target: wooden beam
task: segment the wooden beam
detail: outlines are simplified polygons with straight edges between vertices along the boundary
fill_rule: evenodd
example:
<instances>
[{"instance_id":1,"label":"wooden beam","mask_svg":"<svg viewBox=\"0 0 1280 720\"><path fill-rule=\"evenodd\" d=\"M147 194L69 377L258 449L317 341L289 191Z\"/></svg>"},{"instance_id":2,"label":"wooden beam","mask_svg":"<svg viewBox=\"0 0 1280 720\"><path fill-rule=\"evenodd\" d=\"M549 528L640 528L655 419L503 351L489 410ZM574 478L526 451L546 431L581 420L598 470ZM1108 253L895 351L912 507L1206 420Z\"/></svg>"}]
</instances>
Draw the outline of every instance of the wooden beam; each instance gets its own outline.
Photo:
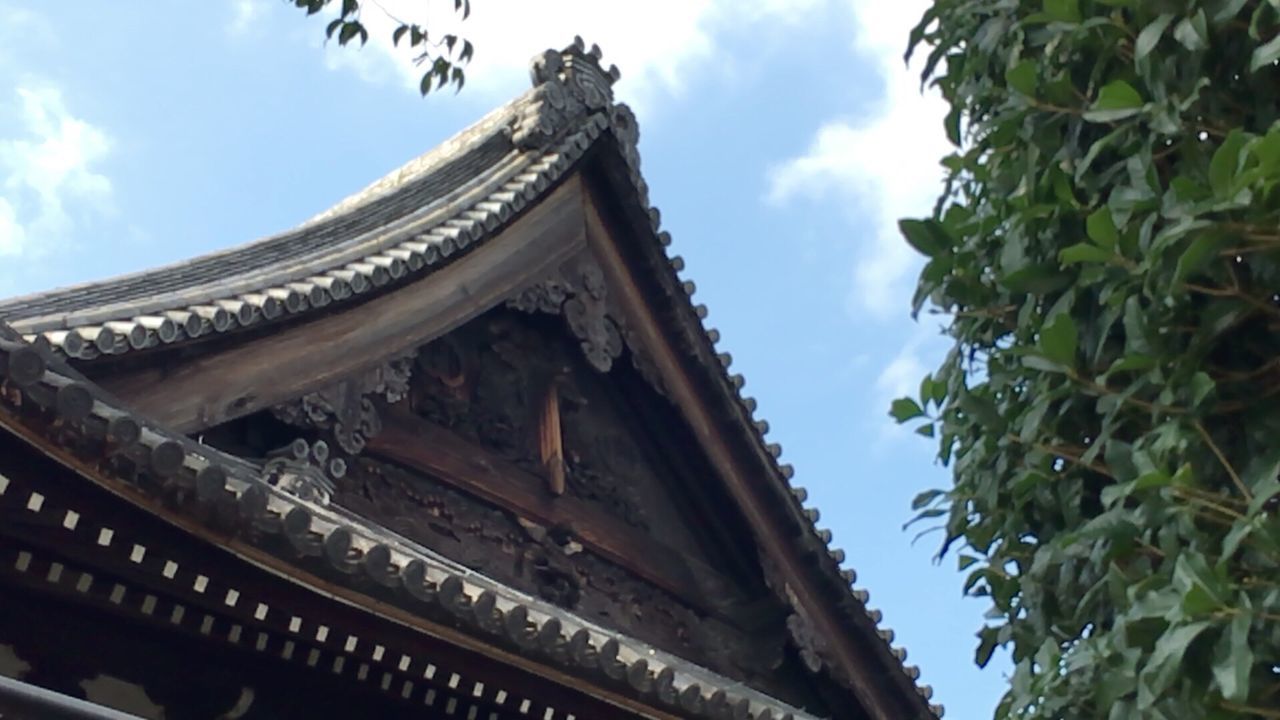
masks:
<instances>
[{"instance_id":1,"label":"wooden beam","mask_svg":"<svg viewBox=\"0 0 1280 720\"><path fill-rule=\"evenodd\" d=\"M584 547L702 610L726 617L722 611L734 598L710 598L707 587L732 587L728 579L649 535L628 526L573 496L554 496L547 491L547 482L444 428L419 417L402 404L393 407L386 413L383 430L368 442L365 452L423 473L541 525L568 525Z\"/></svg>"},{"instance_id":2,"label":"wooden beam","mask_svg":"<svg viewBox=\"0 0 1280 720\"><path fill-rule=\"evenodd\" d=\"M817 632L827 640L841 675L848 679L857 698L874 720L902 720L901 707L886 688L883 677L868 661L865 648L858 647L835 615L836 609L822 599L820 590L802 569L808 566L793 536L778 524L776 503L762 491L766 479L758 465L751 464L730 446L720 429L723 421L710 410L701 392L709 389L689 375L688 364L677 352L634 278L618 244L632 239L613 236L589 185L585 190L588 246L598 259L608 281L611 295L618 301L629 327L637 333L658 369L672 401L678 406L737 504L754 530L760 547L775 563L792 593L815 624Z\"/></svg>"},{"instance_id":3,"label":"wooden beam","mask_svg":"<svg viewBox=\"0 0 1280 720\"><path fill-rule=\"evenodd\" d=\"M453 263L414 282L327 316L282 329L269 335L167 367L151 367L97 379L102 386L156 422L190 434L333 384L394 354L419 346L465 323L547 273L585 245L581 181L575 174L527 211L515 223Z\"/></svg>"},{"instance_id":4,"label":"wooden beam","mask_svg":"<svg viewBox=\"0 0 1280 720\"><path fill-rule=\"evenodd\" d=\"M561 426L559 395L559 390L554 379L548 383L544 392L538 420L539 446L540 460L547 475L549 492L556 496L563 495L566 489L565 467Z\"/></svg>"}]
</instances>

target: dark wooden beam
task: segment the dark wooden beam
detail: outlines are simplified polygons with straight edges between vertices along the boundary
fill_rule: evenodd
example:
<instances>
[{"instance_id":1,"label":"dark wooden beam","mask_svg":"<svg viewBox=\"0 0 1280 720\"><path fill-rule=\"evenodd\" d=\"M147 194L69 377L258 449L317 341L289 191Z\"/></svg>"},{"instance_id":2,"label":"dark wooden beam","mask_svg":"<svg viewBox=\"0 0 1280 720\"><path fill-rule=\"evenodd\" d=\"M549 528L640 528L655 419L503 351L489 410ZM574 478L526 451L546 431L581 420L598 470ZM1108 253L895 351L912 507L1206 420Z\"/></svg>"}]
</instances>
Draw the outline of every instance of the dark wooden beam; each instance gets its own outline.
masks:
<instances>
[{"instance_id":1,"label":"dark wooden beam","mask_svg":"<svg viewBox=\"0 0 1280 720\"><path fill-rule=\"evenodd\" d=\"M182 361L173 366L144 368L98 379L101 385L158 423L189 433L205 429L324 387L393 355L420 345L468 321L550 271L585 245L581 182L575 174L531 208L512 225L453 263L416 281L345 310L293 326L237 346Z\"/></svg>"},{"instance_id":2,"label":"dark wooden beam","mask_svg":"<svg viewBox=\"0 0 1280 720\"><path fill-rule=\"evenodd\" d=\"M545 481L444 428L423 419L401 404L388 410L383 430L369 442L365 452L421 472L534 522L549 526L568 525L584 547L682 599L693 607L733 620L724 610L738 598L711 596L708 587L733 587L727 578L645 533L628 526L576 497L552 495Z\"/></svg>"},{"instance_id":3,"label":"dark wooden beam","mask_svg":"<svg viewBox=\"0 0 1280 720\"><path fill-rule=\"evenodd\" d=\"M637 244L635 240L605 220L604 206L592 187L586 187L587 244L605 272L612 297L616 298L628 323L641 340L661 374L670 399L678 406L739 508L756 534L756 543L776 564L795 599L828 643L840 675L846 678L857 698L874 720L900 720L902 709L885 679L868 657L868 648L860 647L836 615L837 608L823 600L822 592L805 570L810 563L802 555L794 536L777 522L777 505L764 490L764 483L771 482L760 465L751 462L727 440L722 431L724 420L710 409L705 395L712 390L691 374L691 361L679 354L639 285L619 245L625 242Z\"/></svg>"}]
</instances>

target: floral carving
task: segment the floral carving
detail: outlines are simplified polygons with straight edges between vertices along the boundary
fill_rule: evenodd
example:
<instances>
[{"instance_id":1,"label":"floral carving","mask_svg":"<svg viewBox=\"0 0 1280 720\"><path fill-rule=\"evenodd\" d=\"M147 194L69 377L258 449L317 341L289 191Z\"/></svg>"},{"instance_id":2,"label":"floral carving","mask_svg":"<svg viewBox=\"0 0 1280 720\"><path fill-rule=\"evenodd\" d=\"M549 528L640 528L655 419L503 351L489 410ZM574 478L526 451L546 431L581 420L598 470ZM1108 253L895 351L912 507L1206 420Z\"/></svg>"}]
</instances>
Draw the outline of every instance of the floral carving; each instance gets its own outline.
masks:
<instances>
[{"instance_id":1,"label":"floral carving","mask_svg":"<svg viewBox=\"0 0 1280 720\"><path fill-rule=\"evenodd\" d=\"M365 372L341 381L330 387L273 408L275 416L292 425L332 431L334 439L340 448L351 455L359 454L370 439L380 432L382 425L374 400L381 399L389 403L398 402L407 395L416 350L392 358Z\"/></svg>"},{"instance_id":2,"label":"floral carving","mask_svg":"<svg viewBox=\"0 0 1280 720\"><path fill-rule=\"evenodd\" d=\"M544 312L554 314L563 314L590 365L599 372L608 372L623 350L623 334L609 310L606 284L601 268L591 260L583 260L561 268L559 273L523 291L507 302L510 307L527 312Z\"/></svg>"}]
</instances>

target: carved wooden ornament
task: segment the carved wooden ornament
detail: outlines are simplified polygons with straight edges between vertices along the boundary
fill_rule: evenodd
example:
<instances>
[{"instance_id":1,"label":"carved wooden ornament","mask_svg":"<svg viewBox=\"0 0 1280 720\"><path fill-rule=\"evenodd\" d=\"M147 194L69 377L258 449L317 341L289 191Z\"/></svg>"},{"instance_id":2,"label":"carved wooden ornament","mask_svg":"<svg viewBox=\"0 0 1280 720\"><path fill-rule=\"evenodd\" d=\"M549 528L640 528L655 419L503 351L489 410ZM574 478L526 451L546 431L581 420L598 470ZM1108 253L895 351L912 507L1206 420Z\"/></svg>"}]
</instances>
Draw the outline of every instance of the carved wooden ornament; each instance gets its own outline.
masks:
<instances>
[{"instance_id":1,"label":"carved wooden ornament","mask_svg":"<svg viewBox=\"0 0 1280 720\"><path fill-rule=\"evenodd\" d=\"M609 372L614 360L622 354L623 338L617 323L609 311L607 293L603 272L593 260L584 259L562 266L557 274L523 291L507 302L510 307L527 312L543 312L563 315L568 323L590 365L600 372Z\"/></svg>"},{"instance_id":2,"label":"carved wooden ornament","mask_svg":"<svg viewBox=\"0 0 1280 720\"><path fill-rule=\"evenodd\" d=\"M390 403L398 402L406 396L417 350L415 350L389 359L364 373L345 379L330 387L272 408L273 414L285 422L297 426L331 430L335 441L341 449L352 455L359 454L364 448L368 440L381 430L382 424L374 402L375 397Z\"/></svg>"}]
</instances>

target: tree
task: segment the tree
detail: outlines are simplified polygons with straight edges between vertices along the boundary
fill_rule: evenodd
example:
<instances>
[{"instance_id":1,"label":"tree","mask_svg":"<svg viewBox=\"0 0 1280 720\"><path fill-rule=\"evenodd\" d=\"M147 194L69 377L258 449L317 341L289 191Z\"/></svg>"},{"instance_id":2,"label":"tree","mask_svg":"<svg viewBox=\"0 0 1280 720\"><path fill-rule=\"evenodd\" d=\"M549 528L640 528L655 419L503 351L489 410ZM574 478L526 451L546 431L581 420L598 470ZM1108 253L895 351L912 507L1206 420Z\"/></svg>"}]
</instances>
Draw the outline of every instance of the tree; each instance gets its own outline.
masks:
<instances>
[{"instance_id":1,"label":"tree","mask_svg":"<svg viewBox=\"0 0 1280 720\"><path fill-rule=\"evenodd\" d=\"M418 65L427 67L418 86L423 95L451 84L460 91L465 82L465 67L471 60L474 49L470 42L454 34L443 34L437 39L430 35L427 28L422 24L403 20L392 15L376 0L341 0L338 16L326 26L326 37L331 40L336 36L339 45L345 46L353 40L359 40L361 47L369 41L369 32L361 18L365 8L371 6L392 20L391 43L398 48L403 41L417 53L413 59ZM311 15L317 14L334 4L336 0L284 0ZM470 15L470 0L453 0L454 9L464 20ZM426 0L419 0L425 8Z\"/></svg>"},{"instance_id":2,"label":"tree","mask_svg":"<svg viewBox=\"0 0 1280 720\"><path fill-rule=\"evenodd\" d=\"M989 597L994 623L980 630L976 661L984 666L997 646L1009 648L1016 668L997 718L1280 718L1280 217L1280 3L1275 0L936 0L910 37L910 50L928 50L922 81L936 86L951 107L945 129L957 150L944 160L948 183L932 217L900 223L905 239L927 258L913 304L943 316L953 346L938 370L922 380L918 398L898 399L891 414L938 442L938 458L953 471L953 484L916 498L917 519L945 522L941 557L955 551L969 595Z\"/></svg>"}]
</instances>

